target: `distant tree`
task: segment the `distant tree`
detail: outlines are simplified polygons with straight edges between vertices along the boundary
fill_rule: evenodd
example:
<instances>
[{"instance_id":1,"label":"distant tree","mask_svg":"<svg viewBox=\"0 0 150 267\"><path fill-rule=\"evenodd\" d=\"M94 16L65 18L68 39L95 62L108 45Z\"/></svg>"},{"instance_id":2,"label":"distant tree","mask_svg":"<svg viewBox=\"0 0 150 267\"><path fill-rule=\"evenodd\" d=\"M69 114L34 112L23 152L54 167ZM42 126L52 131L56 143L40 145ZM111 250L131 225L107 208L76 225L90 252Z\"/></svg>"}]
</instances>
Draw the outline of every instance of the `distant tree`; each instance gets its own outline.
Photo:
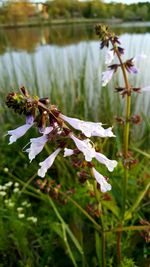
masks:
<instances>
[{"instance_id":1,"label":"distant tree","mask_svg":"<svg viewBox=\"0 0 150 267\"><path fill-rule=\"evenodd\" d=\"M149 13L148 8L148 7L146 4L142 6L137 8L136 15L137 13L137 17L141 18L143 20L147 20L148 18Z\"/></svg>"},{"instance_id":2,"label":"distant tree","mask_svg":"<svg viewBox=\"0 0 150 267\"><path fill-rule=\"evenodd\" d=\"M27 0L10 0L12 1L7 1L5 7L6 16L7 22L11 22L15 23L28 20L29 16L33 14L35 11L35 6Z\"/></svg>"}]
</instances>

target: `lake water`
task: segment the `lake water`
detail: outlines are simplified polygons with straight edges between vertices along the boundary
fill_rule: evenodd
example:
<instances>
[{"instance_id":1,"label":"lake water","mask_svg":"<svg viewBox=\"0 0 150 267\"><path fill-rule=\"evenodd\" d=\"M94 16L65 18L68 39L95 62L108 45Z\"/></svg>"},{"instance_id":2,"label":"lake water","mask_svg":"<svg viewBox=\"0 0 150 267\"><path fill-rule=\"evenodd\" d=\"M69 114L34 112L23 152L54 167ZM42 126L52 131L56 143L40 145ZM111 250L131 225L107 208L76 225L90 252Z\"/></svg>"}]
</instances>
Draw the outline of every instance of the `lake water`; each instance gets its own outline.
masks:
<instances>
[{"instance_id":1,"label":"lake water","mask_svg":"<svg viewBox=\"0 0 150 267\"><path fill-rule=\"evenodd\" d=\"M31 93L50 97L52 102L58 104L63 110L72 114L76 114L80 113L85 117L89 118L93 110L94 118L98 119L101 112L100 100L103 92L109 94L111 101L117 101L116 95L113 91L115 84L123 86L122 76L119 72L110 84L107 89L101 87L101 73L107 69L104 63L106 51L99 50L99 41L94 30L94 25L73 25L69 26L58 26L39 28L25 28L5 30L0 30L0 91L3 93L13 90L17 90L20 85L25 85ZM129 25L118 26L112 29L120 36L121 43L126 52L124 58L130 58L140 54L145 54L147 58L137 63L139 74L130 76L130 81L133 86L145 86L150 85L150 25ZM135 112L140 111L148 114L149 107L150 93L146 93L139 96L135 108ZM108 108L104 105L105 109Z\"/></svg>"}]
</instances>

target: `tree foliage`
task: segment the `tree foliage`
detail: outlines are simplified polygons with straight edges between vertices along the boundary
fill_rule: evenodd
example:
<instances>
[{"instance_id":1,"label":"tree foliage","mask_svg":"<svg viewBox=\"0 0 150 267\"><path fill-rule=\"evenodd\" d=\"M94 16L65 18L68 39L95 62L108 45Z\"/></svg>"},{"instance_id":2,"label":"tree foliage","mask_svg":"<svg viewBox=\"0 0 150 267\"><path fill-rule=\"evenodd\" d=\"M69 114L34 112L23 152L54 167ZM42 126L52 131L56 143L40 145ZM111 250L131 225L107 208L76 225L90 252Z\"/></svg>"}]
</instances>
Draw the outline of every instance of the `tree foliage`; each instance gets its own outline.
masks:
<instances>
[{"instance_id":1,"label":"tree foliage","mask_svg":"<svg viewBox=\"0 0 150 267\"><path fill-rule=\"evenodd\" d=\"M0 23L6 23L4 22L11 23L9 22L15 23L19 22L26 21L33 16L39 18L39 14L43 18L45 11L47 15L45 19L57 19L80 18L87 18L110 19L121 19L127 21L133 21L138 20L143 21L150 20L150 4L149 2L133 4L128 5L121 3L105 3L100 0L83 1L75 0L52 0L54 1L47 0L43 6L43 10L38 10L35 4L34 4L28 0L12 0L10 1L6 1L4 5L0 7Z\"/></svg>"}]
</instances>

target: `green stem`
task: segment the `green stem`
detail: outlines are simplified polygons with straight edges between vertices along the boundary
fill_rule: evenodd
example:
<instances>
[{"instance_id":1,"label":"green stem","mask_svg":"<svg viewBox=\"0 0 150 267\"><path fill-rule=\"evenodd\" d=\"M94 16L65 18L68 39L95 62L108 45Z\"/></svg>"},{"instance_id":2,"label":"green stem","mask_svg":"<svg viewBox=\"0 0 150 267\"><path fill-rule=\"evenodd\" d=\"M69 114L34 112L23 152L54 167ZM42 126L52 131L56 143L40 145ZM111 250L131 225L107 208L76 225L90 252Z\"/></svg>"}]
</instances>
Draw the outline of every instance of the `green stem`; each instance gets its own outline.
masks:
<instances>
[{"instance_id":1,"label":"green stem","mask_svg":"<svg viewBox=\"0 0 150 267\"><path fill-rule=\"evenodd\" d=\"M127 90L126 99L126 106L125 117L124 134L123 132L124 138L123 144L124 160L124 172L123 189L123 203L122 216L122 220L124 217L125 212L125 208L127 193L128 175L128 170L126 164L125 164L128 157L129 140L130 124L131 105L131 89L130 84L129 84L127 75L126 70L119 53L117 49L115 49L115 51L118 57L122 71L125 84L125 89Z\"/></svg>"},{"instance_id":2,"label":"green stem","mask_svg":"<svg viewBox=\"0 0 150 267\"><path fill-rule=\"evenodd\" d=\"M127 195L128 175L128 169L126 165L126 161L128 157L129 139L130 127L130 123L131 105L131 89L128 79L125 67L123 63L117 48L116 47L115 51L118 57L122 71L125 84L125 89L127 90L126 99L125 121L125 122L123 134L123 145L124 163L124 169L123 188L123 194L122 213L122 220L123 222L125 212L125 208ZM117 233L117 261L118 265L120 264L121 260L121 243L122 231ZM122 223L121 221L120 226L122 229Z\"/></svg>"},{"instance_id":3,"label":"green stem","mask_svg":"<svg viewBox=\"0 0 150 267\"><path fill-rule=\"evenodd\" d=\"M97 189L97 183L94 178L93 186L94 186L95 197L97 202L97 208L100 215L99 220L100 220L101 230L101 246L102 250L101 252L102 264L100 264L100 267L106 267L106 256L105 258L106 250L106 240L105 231L104 224L102 216L103 216L102 213L102 204L101 206L99 191ZM93 177L93 173L91 170L92 175Z\"/></svg>"}]
</instances>

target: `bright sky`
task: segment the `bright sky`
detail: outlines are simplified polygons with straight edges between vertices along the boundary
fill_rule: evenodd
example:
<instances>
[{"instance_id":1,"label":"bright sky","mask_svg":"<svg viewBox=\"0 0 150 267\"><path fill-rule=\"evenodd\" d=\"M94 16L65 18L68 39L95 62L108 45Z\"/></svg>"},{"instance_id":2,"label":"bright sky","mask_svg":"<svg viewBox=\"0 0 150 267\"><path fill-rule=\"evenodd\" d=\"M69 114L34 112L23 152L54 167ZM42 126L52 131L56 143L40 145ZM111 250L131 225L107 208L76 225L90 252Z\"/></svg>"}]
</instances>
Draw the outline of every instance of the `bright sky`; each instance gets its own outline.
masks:
<instances>
[{"instance_id":1,"label":"bright sky","mask_svg":"<svg viewBox=\"0 0 150 267\"><path fill-rule=\"evenodd\" d=\"M119 2L128 4L132 3L145 2L150 2L150 0L102 0L107 3L114 2ZM29 1L36 2L43 2L43 3L47 1L45 0L31 0ZM0 2L4 2L6 0L0 0ZM81 1L87 1L85 0L78 0Z\"/></svg>"},{"instance_id":2,"label":"bright sky","mask_svg":"<svg viewBox=\"0 0 150 267\"><path fill-rule=\"evenodd\" d=\"M117 2L119 2L127 4L135 3L142 2L150 2L150 0L146 1L147 0L121 0L123 1L119 0L105 0L106 3L115 2L119 3Z\"/></svg>"},{"instance_id":3,"label":"bright sky","mask_svg":"<svg viewBox=\"0 0 150 267\"><path fill-rule=\"evenodd\" d=\"M128 3L129 4L135 2L133 3L144 2L150 2L150 0L104 0L104 2L117 2ZM29 1L36 2L46 2L46 0L31 0ZM87 1L85 0L78 0L81 1Z\"/></svg>"}]
</instances>

